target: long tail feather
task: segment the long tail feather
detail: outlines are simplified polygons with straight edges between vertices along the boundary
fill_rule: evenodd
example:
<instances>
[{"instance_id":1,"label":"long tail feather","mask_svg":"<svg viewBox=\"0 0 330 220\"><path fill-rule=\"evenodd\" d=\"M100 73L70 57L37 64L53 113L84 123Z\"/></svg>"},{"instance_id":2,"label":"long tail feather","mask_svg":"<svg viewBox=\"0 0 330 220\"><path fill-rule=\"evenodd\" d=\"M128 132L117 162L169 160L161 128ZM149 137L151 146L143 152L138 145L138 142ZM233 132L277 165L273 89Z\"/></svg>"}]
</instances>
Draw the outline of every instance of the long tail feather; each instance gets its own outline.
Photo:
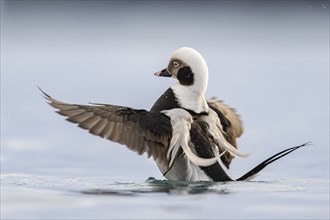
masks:
<instances>
[{"instance_id":1,"label":"long tail feather","mask_svg":"<svg viewBox=\"0 0 330 220\"><path fill-rule=\"evenodd\" d=\"M254 168L248 172L244 175L237 179L235 180L239 181L252 179L253 177L267 166L277 160L298 149L302 147L307 146L311 144L311 142L308 142L301 145L293 147L290 148L282 151L274 155L262 162Z\"/></svg>"}]
</instances>

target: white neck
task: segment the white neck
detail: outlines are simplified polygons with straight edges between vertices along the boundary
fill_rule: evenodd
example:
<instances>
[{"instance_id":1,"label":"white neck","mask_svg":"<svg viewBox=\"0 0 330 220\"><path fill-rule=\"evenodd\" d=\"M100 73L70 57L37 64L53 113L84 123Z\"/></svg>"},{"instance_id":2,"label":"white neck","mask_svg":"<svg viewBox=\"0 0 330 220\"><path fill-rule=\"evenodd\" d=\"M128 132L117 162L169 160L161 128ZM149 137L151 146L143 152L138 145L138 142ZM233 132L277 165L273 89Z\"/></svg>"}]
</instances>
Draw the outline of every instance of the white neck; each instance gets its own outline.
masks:
<instances>
[{"instance_id":1,"label":"white neck","mask_svg":"<svg viewBox=\"0 0 330 220\"><path fill-rule=\"evenodd\" d=\"M175 95L180 106L180 107L191 110L196 113L198 114L204 112L208 112L208 105L205 98L204 93L204 92L201 93L194 90L189 86L184 86L179 83L177 83L171 87Z\"/></svg>"}]
</instances>

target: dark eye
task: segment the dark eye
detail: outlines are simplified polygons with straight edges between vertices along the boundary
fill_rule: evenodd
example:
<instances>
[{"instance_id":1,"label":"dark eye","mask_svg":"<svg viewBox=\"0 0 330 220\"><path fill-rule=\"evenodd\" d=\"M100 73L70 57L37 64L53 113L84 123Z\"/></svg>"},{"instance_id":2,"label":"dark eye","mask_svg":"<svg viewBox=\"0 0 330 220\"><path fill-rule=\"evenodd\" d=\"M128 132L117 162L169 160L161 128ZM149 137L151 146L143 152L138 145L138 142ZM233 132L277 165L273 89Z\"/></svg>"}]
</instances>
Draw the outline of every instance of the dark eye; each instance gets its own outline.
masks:
<instances>
[{"instance_id":1,"label":"dark eye","mask_svg":"<svg viewBox=\"0 0 330 220\"><path fill-rule=\"evenodd\" d=\"M173 65L175 68L179 66L179 64L176 60L175 62L174 60Z\"/></svg>"}]
</instances>

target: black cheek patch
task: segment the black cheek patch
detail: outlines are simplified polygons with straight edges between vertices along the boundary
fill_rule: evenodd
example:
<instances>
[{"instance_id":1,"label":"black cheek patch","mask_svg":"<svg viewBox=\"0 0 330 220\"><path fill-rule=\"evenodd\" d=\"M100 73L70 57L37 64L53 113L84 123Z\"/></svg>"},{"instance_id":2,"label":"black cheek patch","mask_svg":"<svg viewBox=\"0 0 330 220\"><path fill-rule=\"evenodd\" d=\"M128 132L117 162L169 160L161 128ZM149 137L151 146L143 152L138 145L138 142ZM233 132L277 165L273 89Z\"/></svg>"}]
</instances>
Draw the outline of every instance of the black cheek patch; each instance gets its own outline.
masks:
<instances>
[{"instance_id":1,"label":"black cheek patch","mask_svg":"<svg viewBox=\"0 0 330 220\"><path fill-rule=\"evenodd\" d=\"M178 79L180 84L182 85L189 86L193 84L194 82L194 74L192 72L190 67L182 67L184 68L180 68L177 75L177 79Z\"/></svg>"}]
</instances>

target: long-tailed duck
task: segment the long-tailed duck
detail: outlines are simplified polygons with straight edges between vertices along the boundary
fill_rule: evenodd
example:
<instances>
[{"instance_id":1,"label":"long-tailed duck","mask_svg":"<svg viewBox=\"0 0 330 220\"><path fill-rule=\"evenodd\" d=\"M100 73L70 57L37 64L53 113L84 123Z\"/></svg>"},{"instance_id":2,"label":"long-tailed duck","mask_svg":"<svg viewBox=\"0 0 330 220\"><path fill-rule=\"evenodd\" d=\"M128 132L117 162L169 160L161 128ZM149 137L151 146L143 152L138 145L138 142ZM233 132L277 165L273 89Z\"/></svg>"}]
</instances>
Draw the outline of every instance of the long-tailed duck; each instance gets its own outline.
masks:
<instances>
[{"instance_id":1,"label":"long-tailed duck","mask_svg":"<svg viewBox=\"0 0 330 220\"><path fill-rule=\"evenodd\" d=\"M204 58L195 50L184 46L173 53L167 67L161 71L155 73L156 76L165 77L171 77L179 81L165 91L155 103L150 111L108 104L98 104L82 105L65 103L54 99L41 90L51 106L58 109L58 113L66 117L68 121L75 123L80 127L87 130L93 134L127 146L130 149L140 154L147 153L149 157L152 156L164 177L170 180L197 181L229 181L233 179L228 176L221 164L228 168L234 156L245 157L250 155L237 150L236 138L240 137L243 131L241 120L233 108L216 99L205 100L205 93L208 82L208 68ZM245 180L251 178L270 163L305 145L305 144L282 151L269 158L241 177L236 180Z\"/></svg>"}]
</instances>

